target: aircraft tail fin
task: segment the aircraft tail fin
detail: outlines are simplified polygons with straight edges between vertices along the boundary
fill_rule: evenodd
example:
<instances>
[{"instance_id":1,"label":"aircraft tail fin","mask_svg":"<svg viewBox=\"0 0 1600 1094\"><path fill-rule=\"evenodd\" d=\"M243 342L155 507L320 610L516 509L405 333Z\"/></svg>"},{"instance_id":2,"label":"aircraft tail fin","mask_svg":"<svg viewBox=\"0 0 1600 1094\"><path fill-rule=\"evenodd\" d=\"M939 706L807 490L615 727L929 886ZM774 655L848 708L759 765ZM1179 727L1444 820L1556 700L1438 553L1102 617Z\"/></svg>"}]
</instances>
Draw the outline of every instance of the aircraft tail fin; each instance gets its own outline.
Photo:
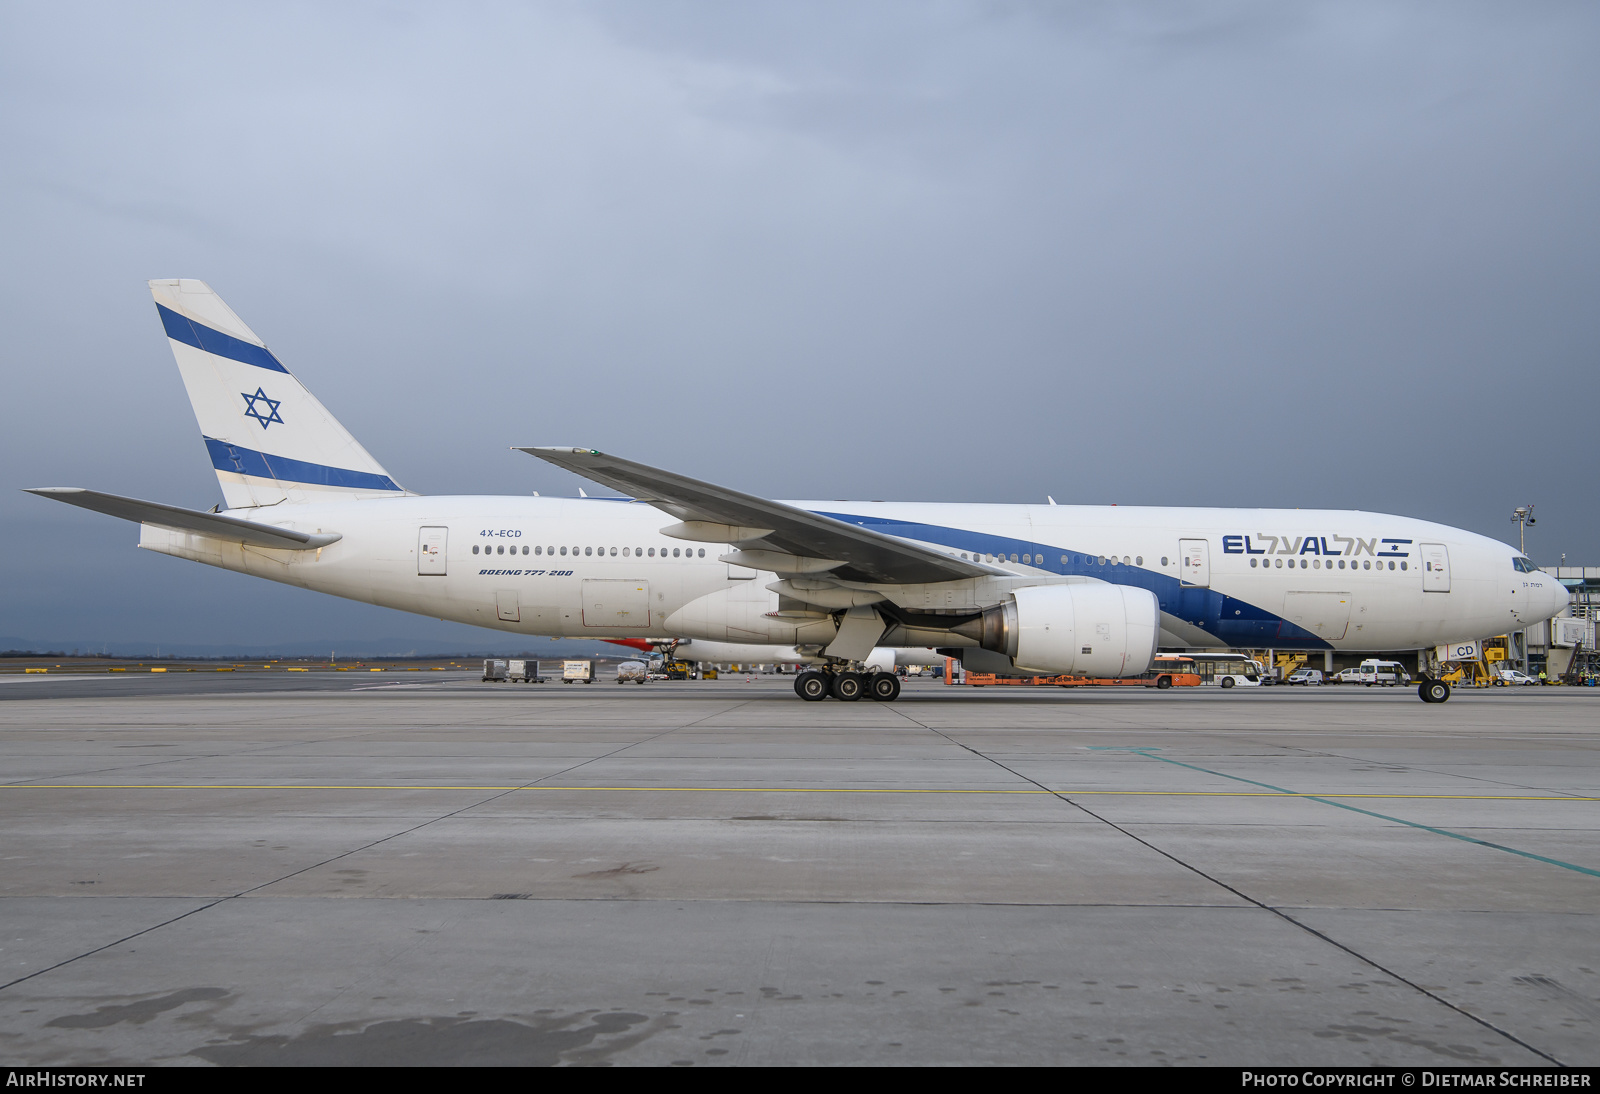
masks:
<instances>
[{"instance_id":1,"label":"aircraft tail fin","mask_svg":"<svg viewBox=\"0 0 1600 1094\"><path fill-rule=\"evenodd\" d=\"M205 282L188 279L150 280L149 285L229 509L284 503L399 496L407 493L266 347L264 343Z\"/></svg>"}]
</instances>

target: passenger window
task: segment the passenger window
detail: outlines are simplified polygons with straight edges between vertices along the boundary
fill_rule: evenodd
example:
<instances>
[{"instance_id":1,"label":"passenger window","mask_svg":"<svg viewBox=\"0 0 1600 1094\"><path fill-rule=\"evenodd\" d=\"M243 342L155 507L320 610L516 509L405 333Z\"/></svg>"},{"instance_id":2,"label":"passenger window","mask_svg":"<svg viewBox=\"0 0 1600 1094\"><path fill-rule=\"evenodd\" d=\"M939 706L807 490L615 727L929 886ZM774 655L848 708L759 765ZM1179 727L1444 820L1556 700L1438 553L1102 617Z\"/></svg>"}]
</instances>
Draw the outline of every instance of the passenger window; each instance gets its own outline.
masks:
<instances>
[{"instance_id":1,"label":"passenger window","mask_svg":"<svg viewBox=\"0 0 1600 1094\"><path fill-rule=\"evenodd\" d=\"M1143 567L1143 560L1142 556L1135 556L1135 565Z\"/></svg>"},{"instance_id":2,"label":"passenger window","mask_svg":"<svg viewBox=\"0 0 1600 1094\"><path fill-rule=\"evenodd\" d=\"M674 547L673 552L673 558L679 557L680 549Z\"/></svg>"},{"instance_id":3,"label":"passenger window","mask_svg":"<svg viewBox=\"0 0 1600 1094\"><path fill-rule=\"evenodd\" d=\"M1258 564L1258 560L1254 558L1250 558L1250 565L1252 568L1256 568Z\"/></svg>"},{"instance_id":4,"label":"passenger window","mask_svg":"<svg viewBox=\"0 0 1600 1094\"><path fill-rule=\"evenodd\" d=\"M703 558L705 557L705 550L705 548L698 549L698 557Z\"/></svg>"},{"instance_id":5,"label":"passenger window","mask_svg":"<svg viewBox=\"0 0 1600 1094\"><path fill-rule=\"evenodd\" d=\"M480 549L478 545L474 545L471 552L475 555L478 554Z\"/></svg>"},{"instance_id":6,"label":"passenger window","mask_svg":"<svg viewBox=\"0 0 1600 1094\"><path fill-rule=\"evenodd\" d=\"M655 557L656 551L653 547L648 550L648 557Z\"/></svg>"},{"instance_id":7,"label":"passenger window","mask_svg":"<svg viewBox=\"0 0 1600 1094\"><path fill-rule=\"evenodd\" d=\"M609 552L612 557L615 557L618 552L616 547L612 547Z\"/></svg>"}]
</instances>

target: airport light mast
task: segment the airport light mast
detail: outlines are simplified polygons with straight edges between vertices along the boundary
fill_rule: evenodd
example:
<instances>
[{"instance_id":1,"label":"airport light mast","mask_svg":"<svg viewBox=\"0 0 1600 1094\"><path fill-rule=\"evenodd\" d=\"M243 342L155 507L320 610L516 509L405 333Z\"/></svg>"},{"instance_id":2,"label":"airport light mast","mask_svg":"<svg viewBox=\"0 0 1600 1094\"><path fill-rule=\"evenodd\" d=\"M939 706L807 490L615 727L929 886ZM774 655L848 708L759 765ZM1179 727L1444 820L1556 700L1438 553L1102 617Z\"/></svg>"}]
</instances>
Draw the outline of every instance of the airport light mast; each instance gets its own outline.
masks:
<instances>
[{"instance_id":1,"label":"airport light mast","mask_svg":"<svg viewBox=\"0 0 1600 1094\"><path fill-rule=\"evenodd\" d=\"M1519 525L1519 552L1526 557L1525 538L1525 527L1534 525L1536 521L1532 514L1534 507L1533 503L1523 506L1517 506L1509 520Z\"/></svg>"}]
</instances>

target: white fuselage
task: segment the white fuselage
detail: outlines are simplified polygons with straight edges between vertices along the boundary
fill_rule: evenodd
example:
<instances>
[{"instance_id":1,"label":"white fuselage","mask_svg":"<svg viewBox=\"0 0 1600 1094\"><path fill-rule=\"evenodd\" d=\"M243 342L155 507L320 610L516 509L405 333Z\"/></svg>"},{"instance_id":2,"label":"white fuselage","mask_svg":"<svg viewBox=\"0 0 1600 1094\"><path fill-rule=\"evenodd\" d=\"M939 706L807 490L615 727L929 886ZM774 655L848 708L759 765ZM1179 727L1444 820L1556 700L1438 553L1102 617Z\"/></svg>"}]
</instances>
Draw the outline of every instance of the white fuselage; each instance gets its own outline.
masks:
<instances>
[{"instance_id":1,"label":"white fuselage","mask_svg":"<svg viewBox=\"0 0 1600 1094\"><path fill-rule=\"evenodd\" d=\"M959 556L977 557L1021 578L1090 580L1147 587L1160 601L1163 646L1372 650L1413 649L1503 633L1555 615L1566 602L1566 591L1549 575L1517 569L1512 547L1466 531L1408 518L1352 511L859 502L788 503ZM405 496L240 509L234 515L304 532L338 532L341 540L316 551L267 550L145 524L140 546L291 585L433 617L530 635L608 638L678 638L791 644L807 637L767 614L780 610L778 594L765 588L778 576L719 562L730 547L668 538L659 531L674 521L648 505L623 499L565 499L505 496ZM993 580L979 579L931 586L883 587L889 602L920 611L979 608Z\"/></svg>"}]
</instances>

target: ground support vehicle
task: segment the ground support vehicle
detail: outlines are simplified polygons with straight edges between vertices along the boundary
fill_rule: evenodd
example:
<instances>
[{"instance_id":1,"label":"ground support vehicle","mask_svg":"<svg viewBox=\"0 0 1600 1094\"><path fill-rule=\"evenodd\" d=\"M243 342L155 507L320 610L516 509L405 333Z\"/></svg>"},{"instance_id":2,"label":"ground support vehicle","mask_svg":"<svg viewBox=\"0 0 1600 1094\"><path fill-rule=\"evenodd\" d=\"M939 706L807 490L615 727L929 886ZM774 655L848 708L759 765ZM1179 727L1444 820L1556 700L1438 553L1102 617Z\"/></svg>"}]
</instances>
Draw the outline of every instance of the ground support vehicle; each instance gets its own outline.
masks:
<instances>
[{"instance_id":1,"label":"ground support vehicle","mask_svg":"<svg viewBox=\"0 0 1600 1094\"><path fill-rule=\"evenodd\" d=\"M562 664L562 684L568 684L578 682L588 684L593 683L596 677L596 663L592 660L564 660Z\"/></svg>"},{"instance_id":2,"label":"ground support vehicle","mask_svg":"<svg viewBox=\"0 0 1600 1094\"><path fill-rule=\"evenodd\" d=\"M1187 680L1182 678L1185 674L1166 673L1161 678L1146 674L1137 677L1115 678L1099 678L1064 675L1050 676L1016 677L981 673L967 672L964 683L970 686L1043 686L1066 687L1095 686L1135 686L1165 689L1169 687L1198 684L1198 679Z\"/></svg>"},{"instance_id":3,"label":"ground support vehicle","mask_svg":"<svg viewBox=\"0 0 1600 1094\"><path fill-rule=\"evenodd\" d=\"M616 683L621 684L631 682L643 685L648 677L648 670L644 662L636 661L625 661L617 664L616 675Z\"/></svg>"},{"instance_id":4,"label":"ground support vehicle","mask_svg":"<svg viewBox=\"0 0 1600 1094\"><path fill-rule=\"evenodd\" d=\"M1286 683L1290 685L1318 686L1324 683L1324 676L1321 670L1302 668L1293 673L1287 678Z\"/></svg>"},{"instance_id":5,"label":"ground support vehicle","mask_svg":"<svg viewBox=\"0 0 1600 1094\"><path fill-rule=\"evenodd\" d=\"M1374 659L1366 659L1359 666L1359 682L1366 686L1398 686L1409 685L1412 681L1412 677L1399 662Z\"/></svg>"},{"instance_id":6,"label":"ground support vehicle","mask_svg":"<svg viewBox=\"0 0 1600 1094\"><path fill-rule=\"evenodd\" d=\"M1493 686L1527 686L1540 684L1537 679L1514 669L1499 669L1493 682Z\"/></svg>"}]
</instances>

